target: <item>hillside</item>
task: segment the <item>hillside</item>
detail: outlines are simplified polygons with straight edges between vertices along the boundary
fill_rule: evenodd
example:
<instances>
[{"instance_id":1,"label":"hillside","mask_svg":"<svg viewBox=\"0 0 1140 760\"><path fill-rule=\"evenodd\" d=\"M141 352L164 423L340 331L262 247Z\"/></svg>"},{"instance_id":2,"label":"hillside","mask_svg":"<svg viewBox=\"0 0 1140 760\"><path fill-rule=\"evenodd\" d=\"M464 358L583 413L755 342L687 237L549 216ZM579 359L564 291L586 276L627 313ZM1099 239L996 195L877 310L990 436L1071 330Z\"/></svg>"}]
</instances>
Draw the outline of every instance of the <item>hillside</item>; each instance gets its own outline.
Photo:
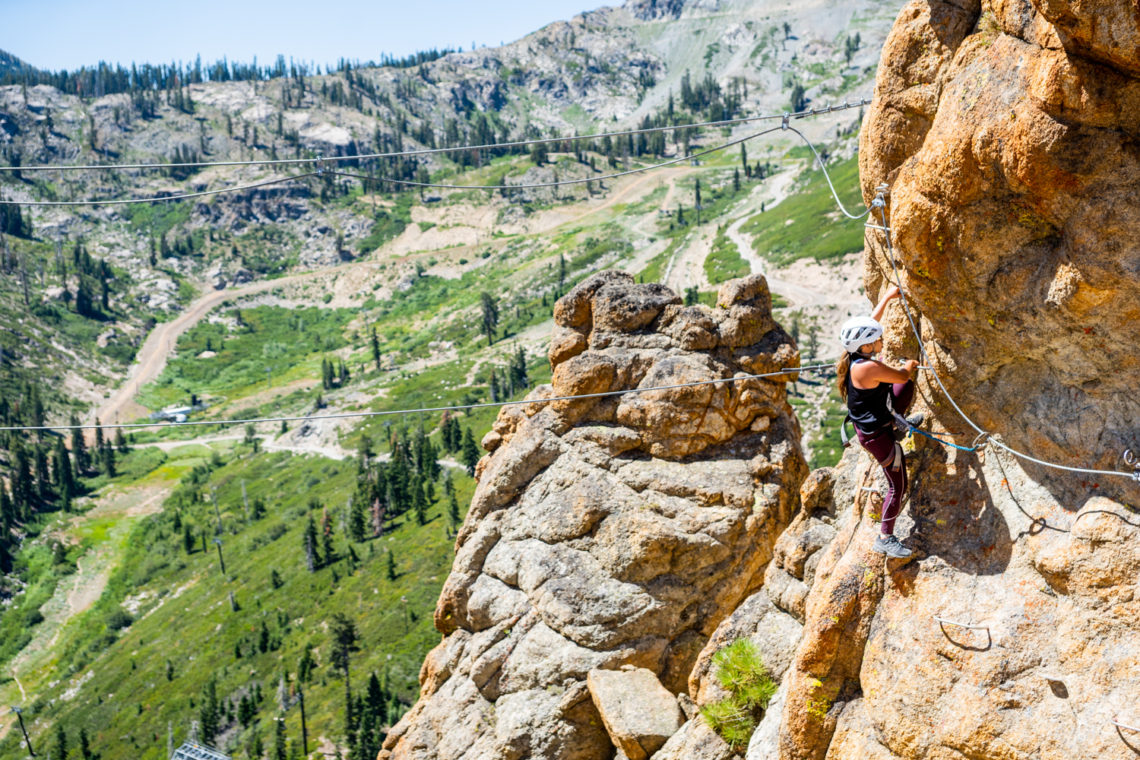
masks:
<instances>
[{"instance_id":1,"label":"hillside","mask_svg":"<svg viewBox=\"0 0 1140 760\"><path fill-rule=\"evenodd\" d=\"M646 174L562 188L503 192L422 190L329 175L183 202L7 211L0 268L0 417L7 424L134 421L165 407L201 402L193 421L288 416L302 419L236 427L166 427L85 441L92 455L82 463L51 435L6 435L0 445L9 504L2 545L13 561L0 586L0 699L20 705L36 749L56 747L58 725L75 757L81 728L102 759L165 756L168 732L180 742L216 699L215 742L241 755L275 746L274 716L283 714L290 749L300 742L300 692L305 694L310 752L367 754L419 695L416 673L435 640L429 615L454 559L450 540L476 488L465 469L495 421L495 411L318 421L314 416L514 399L553 379L547 355L555 301L604 268L668 285L688 303L712 304L724 280L766 272L776 312L806 360L829 355L823 335L863 302L857 277L858 225L836 226L826 184L797 139L785 133ZM244 160L349 155L646 126L677 127L654 138L552 144L547 151L508 148L356 163L354 173L477 185L589 177L652 164L749 134L756 126L691 131L692 122L788 110L866 94L895 8L885 3L783 5L725 0L714 3L629 3L552 25L512 44L384 67L346 66L337 72L229 72L229 81L188 70L146 92L121 84L112 73L77 72L61 90L45 72L42 84L0 86L0 162L9 165ZM106 173L97 171L0 173L0 194L25 200L137 197L207 190L289 175L298 169L243 166ZM855 200L859 109L796 122L825 152L845 203ZM786 392L804 427L804 457L817 465L836 462L840 447L822 423L840 408L825 386L805 375ZM330 653L334 612L354 622L362 651L350 654L355 723L345 722L345 680ZM19 730L7 717L0 725L0 757L18 756ZM303 534L310 515L318 527L320 561L309 571ZM221 538L227 573L221 574L214 537ZM498 313L487 328L484 293ZM74 474L65 488L61 457Z\"/></svg>"}]
</instances>

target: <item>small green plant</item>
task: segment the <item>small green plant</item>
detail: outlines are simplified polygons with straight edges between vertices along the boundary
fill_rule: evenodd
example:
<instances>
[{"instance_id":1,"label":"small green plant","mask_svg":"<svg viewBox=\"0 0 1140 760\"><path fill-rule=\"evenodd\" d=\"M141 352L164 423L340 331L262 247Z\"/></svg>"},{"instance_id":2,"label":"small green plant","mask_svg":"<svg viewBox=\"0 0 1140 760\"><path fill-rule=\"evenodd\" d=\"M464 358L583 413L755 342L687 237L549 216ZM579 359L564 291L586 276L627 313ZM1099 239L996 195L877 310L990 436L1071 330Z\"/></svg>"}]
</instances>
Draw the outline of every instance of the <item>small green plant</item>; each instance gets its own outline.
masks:
<instances>
[{"instance_id":1,"label":"small green plant","mask_svg":"<svg viewBox=\"0 0 1140 760\"><path fill-rule=\"evenodd\" d=\"M700 712L707 724L736 751L743 750L747 745L760 717L777 689L777 684L771 679L753 643L748 638L740 638L717 652L713 659L716 679L728 693L727 697L700 707Z\"/></svg>"}]
</instances>

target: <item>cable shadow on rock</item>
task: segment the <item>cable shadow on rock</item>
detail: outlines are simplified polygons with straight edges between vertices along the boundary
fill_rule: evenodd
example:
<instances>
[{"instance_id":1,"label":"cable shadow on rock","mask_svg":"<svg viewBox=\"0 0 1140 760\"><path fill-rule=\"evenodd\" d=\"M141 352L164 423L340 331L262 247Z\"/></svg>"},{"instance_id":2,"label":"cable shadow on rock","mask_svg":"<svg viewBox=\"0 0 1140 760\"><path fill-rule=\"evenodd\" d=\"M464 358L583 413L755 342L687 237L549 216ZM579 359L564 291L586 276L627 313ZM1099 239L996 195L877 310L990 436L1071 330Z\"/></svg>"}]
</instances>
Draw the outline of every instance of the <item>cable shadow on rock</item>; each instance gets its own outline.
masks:
<instances>
[{"instance_id":1,"label":"cable shadow on rock","mask_svg":"<svg viewBox=\"0 0 1140 760\"><path fill-rule=\"evenodd\" d=\"M1140 756L1140 741L1138 741L1135 733L1131 738L1127 735L1126 730L1117 725L1115 727L1117 734L1121 740L1132 752L1138 756Z\"/></svg>"},{"instance_id":2,"label":"cable shadow on rock","mask_svg":"<svg viewBox=\"0 0 1140 760\"><path fill-rule=\"evenodd\" d=\"M988 627L982 627L968 628L956 625L936 618L935 620L938 624L944 637L951 643L959 648L967 651L982 652L987 651L992 648L993 644L992 636ZM970 642L982 639L978 631L985 631L985 646Z\"/></svg>"},{"instance_id":3,"label":"cable shadow on rock","mask_svg":"<svg viewBox=\"0 0 1140 760\"><path fill-rule=\"evenodd\" d=\"M947 450L935 443L920 450L915 457L914 487L910 499L911 514L915 524L912 532L916 547L928 556L938 556L950 566L964 573L978 576L1003 574L1009 565L1015 541L1005 517L992 498L990 485L982 468L972 468L977 476L971 477L965 472L950 473Z\"/></svg>"}]
</instances>

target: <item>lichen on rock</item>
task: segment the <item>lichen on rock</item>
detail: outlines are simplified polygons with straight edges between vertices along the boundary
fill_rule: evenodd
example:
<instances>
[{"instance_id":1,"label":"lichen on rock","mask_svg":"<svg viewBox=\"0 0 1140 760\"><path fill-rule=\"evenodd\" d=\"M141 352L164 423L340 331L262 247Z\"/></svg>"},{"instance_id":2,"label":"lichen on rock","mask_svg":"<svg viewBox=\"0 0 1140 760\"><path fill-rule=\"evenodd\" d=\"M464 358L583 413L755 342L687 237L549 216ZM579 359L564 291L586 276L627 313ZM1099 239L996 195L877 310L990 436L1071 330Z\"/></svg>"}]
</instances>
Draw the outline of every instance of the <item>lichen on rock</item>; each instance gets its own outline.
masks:
<instances>
[{"instance_id":1,"label":"lichen on rock","mask_svg":"<svg viewBox=\"0 0 1140 760\"><path fill-rule=\"evenodd\" d=\"M689 696L692 669L713 632L760 585L780 534L798 509L798 487L807 474L797 425L785 395L787 376L750 380L751 367L798 367L793 342L772 319L767 286L760 275L723 285L718 308L682 306L677 295L658 285L640 285L625 273L603 272L586 279L557 302L551 352L553 384L531 391L530 400L737 378L728 382L624 395L506 407L486 442L491 451L478 465L479 484L457 541L457 555L436 609L435 623L445 637L422 666L420 701L389 734L380 758L444 760L535 757L579 760L608 759L617 751L587 687L588 674L631 666L660 681L669 694ZM669 737L649 740L654 752Z\"/></svg>"}]
</instances>

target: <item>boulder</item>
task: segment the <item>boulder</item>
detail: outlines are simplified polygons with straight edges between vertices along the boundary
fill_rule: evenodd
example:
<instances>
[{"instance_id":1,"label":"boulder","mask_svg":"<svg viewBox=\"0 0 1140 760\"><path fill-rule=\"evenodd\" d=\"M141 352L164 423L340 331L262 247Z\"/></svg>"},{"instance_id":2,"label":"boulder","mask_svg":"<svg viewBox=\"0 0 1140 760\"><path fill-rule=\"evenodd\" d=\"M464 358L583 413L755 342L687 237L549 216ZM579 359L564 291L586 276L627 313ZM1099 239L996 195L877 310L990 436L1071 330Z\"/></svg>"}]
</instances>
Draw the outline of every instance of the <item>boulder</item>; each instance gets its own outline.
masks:
<instances>
[{"instance_id":1,"label":"boulder","mask_svg":"<svg viewBox=\"0 0 1140 760\"><path fill-rule=\"evenodd\" d=\"M631 760L644 760L661 748L684 722L684 717L675 697L663 687L653 672L642 667L617 671L596 669L589 672L587 682L592 699L613 744Z\"/></svg>"}]
</instances>

